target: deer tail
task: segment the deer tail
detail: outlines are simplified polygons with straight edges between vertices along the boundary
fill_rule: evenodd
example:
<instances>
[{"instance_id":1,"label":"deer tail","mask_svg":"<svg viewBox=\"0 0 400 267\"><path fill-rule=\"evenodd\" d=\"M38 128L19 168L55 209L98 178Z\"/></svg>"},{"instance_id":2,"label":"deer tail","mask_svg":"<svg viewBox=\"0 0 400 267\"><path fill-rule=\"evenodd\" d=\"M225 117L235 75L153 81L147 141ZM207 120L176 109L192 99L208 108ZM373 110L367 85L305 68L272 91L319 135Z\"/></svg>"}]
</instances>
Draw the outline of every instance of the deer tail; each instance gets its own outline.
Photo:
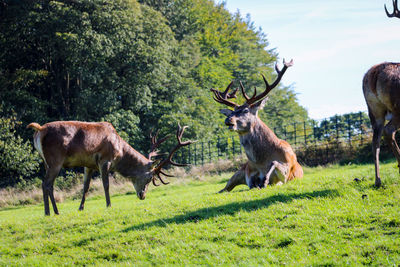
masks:
<instances>
[{"instance_id":1,"label":"deer tail","mask_svg":"<svg viewBox=\"0 0 400 267\"><path fill-rule=\"evenodd\" d=\"M33 122L34 123L30 123L28 126L27 124L27 128L31 128L35 130L36 131L40 131L44 128L42 126L37 123Z\"/></svg>"}]
</instances>

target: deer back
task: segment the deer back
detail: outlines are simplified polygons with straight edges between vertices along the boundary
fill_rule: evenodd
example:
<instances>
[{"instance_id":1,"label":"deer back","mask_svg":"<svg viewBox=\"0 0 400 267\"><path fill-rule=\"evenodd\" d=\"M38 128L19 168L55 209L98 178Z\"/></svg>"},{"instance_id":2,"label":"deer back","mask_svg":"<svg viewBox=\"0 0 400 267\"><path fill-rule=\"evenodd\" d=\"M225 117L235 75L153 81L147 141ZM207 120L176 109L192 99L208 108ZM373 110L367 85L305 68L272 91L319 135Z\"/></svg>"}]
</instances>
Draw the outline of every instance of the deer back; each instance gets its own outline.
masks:
<instances>
[{"instance_id":1,"label":"deer back","mask_svg":"<svg viewBox=\"0 0 400 267\"><path fill-rule=\"evenodd\" d=\"M371 67L364 77L363 82L363 92L369 109L373 111L376 116L380 115L384 116L387 112L400 111L400 63L391 63L385 62Z\"/></svg>"},{"instance_id":2,"label":"deer back","mask_svg":"<svg viewBox=\"0 0 400 267\"><path fill-rule=\"evenodd\" d=\"M128 145L117 133L112 125L106 122L100 122L96 123L92 122L64 121L58 121L45 124L39 130L35 128L37 130L34 136L34 140L35 146L48 165L54 165L61 164L65 167L83 166L96 169L98 162L103 160L112 161L123 156L123 151Z\"/></svg>"}]
</instances>

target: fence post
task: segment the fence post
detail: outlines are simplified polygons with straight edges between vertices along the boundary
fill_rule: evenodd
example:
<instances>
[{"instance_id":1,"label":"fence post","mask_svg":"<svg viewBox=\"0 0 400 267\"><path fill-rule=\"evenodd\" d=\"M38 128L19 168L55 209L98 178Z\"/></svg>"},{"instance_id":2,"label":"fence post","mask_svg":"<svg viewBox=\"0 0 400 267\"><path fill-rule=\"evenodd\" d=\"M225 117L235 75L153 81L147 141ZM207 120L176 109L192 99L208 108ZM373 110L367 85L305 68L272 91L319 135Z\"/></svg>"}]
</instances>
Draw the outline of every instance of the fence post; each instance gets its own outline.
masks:
<instances>
[{"instance_id":1,"label":"fence post","mask_svg":"<svg viewBox=\"0 0 400 267\"><path fill-rule=\"evenodd\" d=\"M338 119L338 115L335 115L335 123L336 133L337 147L339 147L339 139L340 141L339 134L339 130Z\"/></svg>"},{"instance_id":2,"label":"fence post","mask_svg":"<svg viewBox=\"0 0 400 267\"><path fill-rule=\"evenodd\" d=\"M306 122L305 120L303 125L304 127L304 138L305 146L307 146L307 133L306 126Z\"/></svg>"},{"instance_id":3,"label":"fence post","mask_svg":"<svg viewBox=\"0 0 400 267\"><path fill-rule=\"evenodd\" d=\"M350 121L350 117L349 115L345 116L347 117L347 122L348 128L347 126L348 130L347 128L348 132L348 141L350 146L351 144L351 128Z\"/></svg>"}]
</instances>

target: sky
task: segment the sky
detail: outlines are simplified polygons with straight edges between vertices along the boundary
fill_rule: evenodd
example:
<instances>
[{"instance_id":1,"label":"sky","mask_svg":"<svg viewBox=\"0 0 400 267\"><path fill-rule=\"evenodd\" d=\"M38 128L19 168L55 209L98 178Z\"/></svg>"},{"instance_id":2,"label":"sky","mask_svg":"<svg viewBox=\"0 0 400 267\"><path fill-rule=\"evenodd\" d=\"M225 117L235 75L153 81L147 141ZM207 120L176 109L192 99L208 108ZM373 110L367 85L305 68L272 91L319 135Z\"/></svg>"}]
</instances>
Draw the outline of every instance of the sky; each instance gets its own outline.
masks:
<instances>
[{"instance_id":1,"label":"sky","mask_svg":"<svg viewBox=\"0 0 400 267\"><path fill-rule=\"evenodd\" d=\"M291 86L296 93L300 104L307 109L310 117L314 119L326 118L334 115L367 110L362 91L362 80L365 73L374 65L385 61L392 62L400 62L400 19L387 17L384 10L385 3L390 13L393 9L392 0L340 0L332 1L310 0L229 0L215 1L218 3L225 2L226 8L232 13L239 11L243 19L248 14L256 26L261 28L266 35L270 45L268 49L275 48L279 56L278 62L282 67L282 59L294 59L294 64L285 74L282 80L283 85Z\"/></svg>"}]
</instances>

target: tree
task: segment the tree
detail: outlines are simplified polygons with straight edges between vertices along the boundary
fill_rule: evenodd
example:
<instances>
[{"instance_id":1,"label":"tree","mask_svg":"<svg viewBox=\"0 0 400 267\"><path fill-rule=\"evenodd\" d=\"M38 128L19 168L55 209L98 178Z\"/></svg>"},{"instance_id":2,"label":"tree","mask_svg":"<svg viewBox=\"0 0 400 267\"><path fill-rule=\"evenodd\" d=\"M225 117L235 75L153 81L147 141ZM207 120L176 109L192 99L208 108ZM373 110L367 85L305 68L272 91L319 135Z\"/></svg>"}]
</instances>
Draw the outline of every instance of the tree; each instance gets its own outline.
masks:
<instances>
[{"instance_id":1,"label":"tree","mask_svg":"<svg viewBox=\"0 0 400 267\"><path fill-rule=\"evenodd\" d=\"M151 129L161 129L161 135L174 131L178 123L189 125L187 137L193 139L209 139L219 135L228 135L223 124L224 117L218 110L222 107L212 99L210 88L224 89L233 79L238 87L238 81L243 81L250 94L254 86L264 87L260 73L272 80L276 76L273 67L277 59L277 51L270 49L266 36L261 29L256 29L249 16L244 19L240 13L230 14L223 3L218 4L210 0L117 0L113 1L101 0L86 1L74 0L14 1L0 0L0 98L4 107L0 114L8 118L11 110L15 111L17 119L25 125L34 121L40 123L57 120L111 121L124 138L139 150L147 152L149 143L146 137ZM299 105L292 88L282 86L273 90L264 112L259 113L271 128L289 121L307 118L306 110ZM16 134L25 138L31 137L31 133L20 127Z\"/></svg>"},{"instance_id":2,"label":"tree","mask_svg":"<svg viewBox=\"0 0 400 267\"><path fill-rule=\"evenodd\" d=\"M0 187L4 187L10 185L14 185L25 180L31 179L38 173L40 160L37 152L33 152L30 143L24 140L16 134L16 129L21 122L17 121L14 116L9 118L0 117Z\"/></svg>"}]
</instances>

